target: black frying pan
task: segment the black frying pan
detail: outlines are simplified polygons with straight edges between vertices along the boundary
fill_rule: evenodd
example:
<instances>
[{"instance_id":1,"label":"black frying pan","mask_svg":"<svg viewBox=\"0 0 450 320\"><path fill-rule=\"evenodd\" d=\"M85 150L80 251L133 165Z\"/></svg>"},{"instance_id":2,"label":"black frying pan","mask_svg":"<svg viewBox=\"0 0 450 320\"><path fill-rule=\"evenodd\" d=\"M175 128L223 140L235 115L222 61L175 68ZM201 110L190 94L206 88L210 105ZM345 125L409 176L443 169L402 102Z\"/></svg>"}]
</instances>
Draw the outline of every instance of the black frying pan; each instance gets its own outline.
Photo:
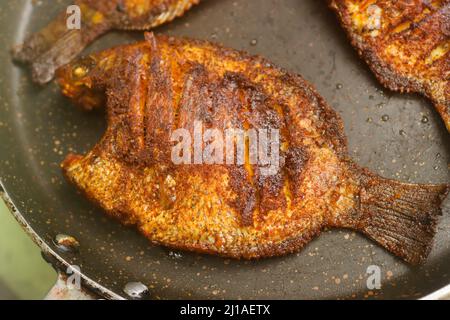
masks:
<instances>
[{"instance_id":1,"label":"black frying pan","mask_svg":"<svg viewBox=\"0 0 450 320\"><path fill-rule=\"evenodd\" d=\"M139 281L151 288L149 298L187 298L271 298L275 299L350 298L419 298L450 283L450 221L448 201L441 220L434 248L426 265L414 268L405 264L362 236L346 230L330 230L308 245L302 252L281 258L250 262L225 260L221 258L187 253L172 253L162 247L153 246L135 231L107 218L64 181L58 165L69 151L86 152L99 139L105 127L102 114L85 114L72 107L60 94L54 84L41 88L32 84L27 71L12 64L8 50L13 44L22 42L24 36L44 26L58 12L65 8L71 1L40 1L35 6L31 0L2 0L0 7L0 39L3 46L0 56L2 70L0 82L0 174L4 196L16 217L51 260L60 268L72 263L79 266L87 286L108 298L126 297L122 290L128 282ZM343 117L352 155L357 162L385 176L416 183L445 183L450 181L448 166L450 155L449 135L429 102L417 96L395 94L383 89L353 51L333 15L327 8L325 1L309 0L206 0L185 16L156 32L189 36L221 42L228 46L264 55L277 64L303 76L315 84L319 91ZM117 33L107 35L88 50L97 50L116 44L143 39L141 33ZM71 235L81 243L78 252L59 252L53 241L55 236L61 233ZM382 289L369 291L366 285L367 269L371 264L381 267Z\"/></svg>"}]
</instances>

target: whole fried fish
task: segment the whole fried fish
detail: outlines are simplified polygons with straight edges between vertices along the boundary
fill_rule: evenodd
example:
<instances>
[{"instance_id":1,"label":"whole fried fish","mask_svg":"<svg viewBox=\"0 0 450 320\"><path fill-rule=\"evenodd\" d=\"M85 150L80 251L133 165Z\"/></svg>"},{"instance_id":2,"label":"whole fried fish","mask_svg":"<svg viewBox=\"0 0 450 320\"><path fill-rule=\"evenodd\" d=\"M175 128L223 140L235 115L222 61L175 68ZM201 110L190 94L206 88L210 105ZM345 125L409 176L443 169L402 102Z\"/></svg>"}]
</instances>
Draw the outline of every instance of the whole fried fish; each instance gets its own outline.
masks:
<instances>
[{"instance_id":1,"label":"whole fried fish","mask_svg":"<svg viewBox=\"0 0 450 320\"><path fill-rule=\"evenodd\" d=\"M118 47L89 56L58 70L58 80L64 94L86 110L106 106L108 129L99 143L86 155L69 155L62 164L64 175L89 198L112 216L129 225L135 225L152 242L174 248L246 259L278 256L299 250L326 227L342 227L360 231L403 259L414 264L423 262L430 250L441 203L449 191L449 185L418 185L402 183L382 178L354 164L347 156L347 146L341 119L306 81L279 68L262 58L201 41L158 36L148 33L144 42ZM181 128L190 133L194 132L196 120L221 133L229 128L271 128L279 131L279 169L272 174L263 174L263 165L250 162L250 143L245 144L245 160L242 164L189 162L177 165L173 160L174 141L171 133ZM213 141L206 139L199 144L204 147ZM188 149L189 161L194 157Z\"/></svg>"},{"instance_id":2,"label":"whole fried fish","mask_svg":"<svg viewBox=\"0 0 450 320\"><path fill-rule=\"evenodd\" d=\"M31 65L33 80L40 84L44 84L52 80L56 69L74 59L88 45L100 36L111 30L148 30L170 21L182 15L194 5L198 4L200 0L77 0L73 3L80 9L81 17L81 29L68 29L68 22L72 21L70 14L75 14L75 11L62 12L58 17L42 30L30 36L24 43L13 48L13 58L17 61Z\"/></svg>"},{"instance_id":3,"label":"whole fried fish","mask_svg":"<svg viewBox=\"0 0 450 320\"><path fill-rule=\"evenodd\" d=\"M444 0L329 0L331 8L335 11L348 34L354 47L368 64L380 82L389 89L397 91L416 92L424 95L433 101L447 128L450 132L450 0Z\"/></svg>"}]
</instances>

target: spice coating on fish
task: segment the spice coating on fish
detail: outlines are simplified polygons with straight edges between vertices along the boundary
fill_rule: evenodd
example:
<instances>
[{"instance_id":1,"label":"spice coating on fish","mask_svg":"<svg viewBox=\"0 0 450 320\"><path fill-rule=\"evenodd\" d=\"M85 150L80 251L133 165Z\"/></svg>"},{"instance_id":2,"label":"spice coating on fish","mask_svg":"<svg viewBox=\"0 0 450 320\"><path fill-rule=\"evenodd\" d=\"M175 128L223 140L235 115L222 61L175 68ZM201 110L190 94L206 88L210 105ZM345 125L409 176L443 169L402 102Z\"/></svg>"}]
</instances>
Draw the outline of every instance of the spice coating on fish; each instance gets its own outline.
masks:
<instances>
[{"instance_id":1,"label":"spice coating on fish","mask_svg":"<svg viewBox=\"0 0 450 320\"><path fill-rule=\"evenodd\" d=\"M106 107L108 128L100 142L86 155L69 155L62 165L65 176L89 198L112 216L129 225L135 225L152 242L175 248L236 258L250 259L277 256L298 251L326 227L343 227L360 231L410 263L422 263L430 251L441 204L449 189L449 185L411 185L381 178L354 164L347 156L347 147L341 119L306 81L275 66L265 59L203 41L182 39L146 34L146 42L122 46L91 55L58 70L58 81L64 94L86 110ZM177 165L173 163L171 132L181 127L192 132L195 121L201 121L206 127L224 131L228 128L272 128L280 131L280 165L276 174L263 176L261 167L250 163L247 156L244 164L207 164Z\"/></svg>"},{"instance_id":2,"label":"spice coating on fish","mask_svg":"<svg viewBox=\"0 0 450 320\"><path fill-rule=\"evenodd\" d=\"M44 84L52 80L56 69L73 60L88 45L102 35L112 30L148 30L171 21L177 17L181 16L194 5L198 4L200 0L76 0L74 4L80 9L80 17L81 25L80 29L69 29L68 25L75 11L63 12L47 26L40 31L31 35L24 43L13 48L13 58L17 61L31 65L33 79L36 83Z\"/></svg>"},{"instance_id":3,"label":"spice coating on fish","mask_svg":"<svg viewBox=\"0 0 450 320\"><path fill-rule=\"evenodd\" d=\"M358 51L360 55L368 64L380 82L389 89L404 92L416 92L424 95L433 101L448 130L450 130L450 0L404 0L400 1L382 0L329 0L331 8L336 12L341 23L347 32L353 45Z\"/></svg>"}]
</instances>

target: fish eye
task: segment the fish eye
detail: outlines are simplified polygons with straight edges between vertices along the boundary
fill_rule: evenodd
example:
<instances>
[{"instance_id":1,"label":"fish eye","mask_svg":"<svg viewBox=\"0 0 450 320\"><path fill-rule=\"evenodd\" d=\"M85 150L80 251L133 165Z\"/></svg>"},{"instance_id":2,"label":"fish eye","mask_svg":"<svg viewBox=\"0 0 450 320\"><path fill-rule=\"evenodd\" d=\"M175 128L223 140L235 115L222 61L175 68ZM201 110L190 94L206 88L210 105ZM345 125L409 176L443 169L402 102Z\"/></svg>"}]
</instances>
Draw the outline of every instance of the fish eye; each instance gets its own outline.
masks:
<instances>
[{"instance_id":1,"label":"fish eye","mask_svg":"<svg viewBox=\"0 0 450 320\"><path fill-rule=\"evenodd\" d=\"M91 69L95 67L95 60L89 57L83 59L73 67L72 72L74 77L79 79L80 78L84 77L89 73Z\"/></svg>"},{"instance_id":2,"label":"fish eye","mask_svg":"<svg viewBox=\"0 0 450 320\"><path fill-rule=\"evenodd\" d=\"M85 67L79 66L78 66L73 69L73 74L76 78L80 78L85 76L88 72L88 71Z\"/></svg>"}]
</instances>

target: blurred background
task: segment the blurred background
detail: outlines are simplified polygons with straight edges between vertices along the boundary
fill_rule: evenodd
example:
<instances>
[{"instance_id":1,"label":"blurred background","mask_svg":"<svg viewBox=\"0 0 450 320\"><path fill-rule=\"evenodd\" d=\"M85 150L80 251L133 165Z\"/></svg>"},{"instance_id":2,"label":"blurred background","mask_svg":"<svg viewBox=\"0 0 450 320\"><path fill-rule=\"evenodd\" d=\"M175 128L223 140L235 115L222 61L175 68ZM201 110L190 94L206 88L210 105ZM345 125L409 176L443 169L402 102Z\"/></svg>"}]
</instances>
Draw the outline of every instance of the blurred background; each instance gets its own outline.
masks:
<instances>
[{"instance_id":1,"label":"blurred background","mask_svg":"<svg viewBox=\"0 0 450 320\"><path fill-rule=\"evenodd\" d=\"M2 200L0 198L0 300L9 299L43 299L56 280L56 273L50 265L45 262L41 256L40 250L31 239L24 231L11 214Z\"/></svg>"}]
</instances>

